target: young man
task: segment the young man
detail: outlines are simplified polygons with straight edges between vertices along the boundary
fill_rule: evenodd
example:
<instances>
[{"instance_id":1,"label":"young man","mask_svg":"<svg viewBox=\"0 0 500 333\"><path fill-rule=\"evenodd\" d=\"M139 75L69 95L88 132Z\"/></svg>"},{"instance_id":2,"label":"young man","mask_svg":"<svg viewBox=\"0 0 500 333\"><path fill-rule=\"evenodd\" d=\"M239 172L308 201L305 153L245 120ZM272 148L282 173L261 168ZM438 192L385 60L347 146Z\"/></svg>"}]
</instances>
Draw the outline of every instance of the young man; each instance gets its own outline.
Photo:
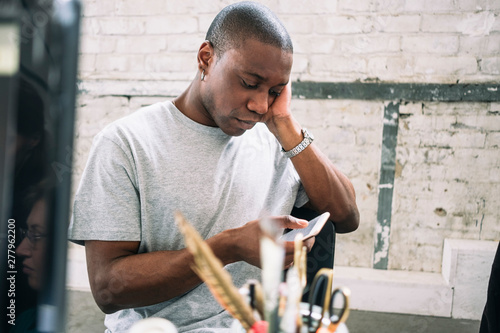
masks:
<instances>
[{"instance_id":1,"label":"young man","mask_svg":"<svg viewBox=\"0 0 500 333\"><path fill-rule=\"evenodd\" d=\"M197 53L198 73L188 88L173 101L152 105L110 125L96 137L75 201L70 238L85 244L90 281L95 301L107 315L105 323L110 332L125 332L135 321L151 316L168 318L183 332L196 330L213 331L231 325L232 319L215 301L207 288L190 269L192 259L174 222L174 211L181 211L201 234L232 276L234 283L239 287L250 278L259 278L259 218L273 216L272 222L288 228L303 228L307 223L287 215L294 206L307 206L321 212L329 212L338 232L350 232L357 228L359 219L353 186L311 142L311 138L290 113L291 90L290 81L293 48L289 35L279 20L264 6L249 1L228 6L217 15ZM293 242L286 243L285 265L290 265L293 257ZM313 240L306 245L312 247Z\"/></svg>"}]
</instances>

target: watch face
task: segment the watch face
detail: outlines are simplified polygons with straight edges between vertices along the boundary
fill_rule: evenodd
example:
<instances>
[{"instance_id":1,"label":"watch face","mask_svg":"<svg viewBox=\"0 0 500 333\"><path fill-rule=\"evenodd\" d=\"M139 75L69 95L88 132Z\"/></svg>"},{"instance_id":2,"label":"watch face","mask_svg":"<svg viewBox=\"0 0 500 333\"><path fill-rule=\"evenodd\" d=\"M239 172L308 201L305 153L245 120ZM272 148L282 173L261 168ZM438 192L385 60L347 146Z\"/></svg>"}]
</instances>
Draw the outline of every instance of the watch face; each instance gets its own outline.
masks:
<instances>
[{"instance_id":1,"label":"watch face","mask_svg":"<svg viewBox=\"0 0 500 333\"><path fill-rule=\"evenodd\" d=\"M306 138L310 138L312 142L313 138L314 139L313 135L309 132L308 131L307 129L303 129L304 137Z\"/></svg>"}]
</instances>

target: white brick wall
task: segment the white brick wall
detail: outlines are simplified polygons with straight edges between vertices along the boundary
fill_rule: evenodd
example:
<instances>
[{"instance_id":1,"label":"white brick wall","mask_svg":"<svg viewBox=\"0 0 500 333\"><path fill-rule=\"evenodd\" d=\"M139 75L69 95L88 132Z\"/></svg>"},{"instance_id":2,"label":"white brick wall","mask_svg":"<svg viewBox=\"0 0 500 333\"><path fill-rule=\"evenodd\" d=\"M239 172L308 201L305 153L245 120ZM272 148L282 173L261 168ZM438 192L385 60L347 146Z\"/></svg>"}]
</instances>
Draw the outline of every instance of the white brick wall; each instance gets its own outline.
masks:
<instances>
[{"instance_id":1,"label":"white brick wall","mask_svg":"<svg viewBox=\"0 0 500 333\"><path fill-rule=\"evenodd\" d=\"M458 81L475 83L498 82L500 77L500 1L494 0L340 0L332 1L268 0L263 2L277 13L289 30L295 45L292 80L333 81L379 80L393 82L453 83ZM410 103L401 106L402 117L399 129L389 265L393 269L439 272L444 238L495 240L500 239L500 159L500 103ZM196 52L212 19L221 8L235 1L169 0L108 0L104 1L84 0L79 78L82 93L79 99L74 179L77 184L83 170L93 136L108 123L145 105L175 96L184 90L196 73ZM361 214L361 227L353 234L338 236L336 264L347 266L372 267L374 229L376 222L383 102L367 101L293 100L293 111L302 124L313 131L321 148L353 181Z\"/></svg>"},{"instance_id":2,"label":"white brick wall","mask_svg":"<svg viewBox=\"0 0 500 333\"><path fill-rule=\"evenodd\" d=\"M277 12L289 30L296 45L296 54L303 56L301 66L294 68L294 76L303 80L354 80L378 77L383 80L415 82L488 82L498 79L499 71L500 25L498 1L457 1L453 0L431 1L392 0L378 1L282 1L263 2ZM98 53L113 53L125 59L120 66L105 66L109 79L114 79L114 72L142 71L145 76L159 73L169 75L173 67L162 65L130 69L126 64L131 61L129 54L141 53L168 57L182 52L186 62L193 58L208 26L216 13L230 1L151 1L145 2L126 0L108 1L104 4L86 0L84 10L82 49L82 58L93 58ZM394 65L388 71L381 71L376 64L368 64L373 57L389 59L391 63L404 64L404 67ZM82 67L82 75L93 77L102 72L103 68L90 66L91 61L83 60L88 66ZM339 65L332 65L316 55L331 54L353 60L347 63L342 58ZM192 77L191 66L175 66L176 72L185 71L190 73L181 77ZM345 67L353 66L352 73ZM483 66L477 66L484 58ZM123 79L123 75L118 74L118 79ZM435 67L431 59L436 59Z\"/></svg>"},{"instance_id":3,"label":"white brick wall","mask_svg":"<svg viewBox=\"0 0 500 333\"><path fill-rule=\"evenodd\" d=\"M498 223L500 216L499 205L500 191L497 174L499 170L500 162L498 151L498 133L500 122L496 113L490 111L492 106L487 103L420 103L401 111L411 116L403 117L399 129L399 144L397 152L397 158L399 166L394 188L393 227L391 231L390 267L396 269L440 272L443 238L458 238L488 240L500 240L500 230Z\"/></svg>"}]
</instances>

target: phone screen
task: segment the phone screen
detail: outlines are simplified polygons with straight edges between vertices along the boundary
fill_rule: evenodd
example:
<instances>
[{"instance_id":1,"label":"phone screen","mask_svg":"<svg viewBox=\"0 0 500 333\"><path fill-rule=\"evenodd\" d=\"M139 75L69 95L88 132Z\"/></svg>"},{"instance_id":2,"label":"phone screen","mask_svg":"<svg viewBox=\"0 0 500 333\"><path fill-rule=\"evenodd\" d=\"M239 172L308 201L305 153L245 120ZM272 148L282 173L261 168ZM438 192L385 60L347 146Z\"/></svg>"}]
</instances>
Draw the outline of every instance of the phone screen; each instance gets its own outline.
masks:
<instances>
[{"instance_id":1,"label":"phone screen","mask_svg":"<svg viewBox=\"0 0 500 333\"><path fill-rule=\"evenodd\" d=\"M294 241L296 234L302 233L304 240L316 236L321 230L328 219L330 215L328 212L326 212L311 220L308 226L304 228L300 229L294 229L288 232L281 236L281 239L285 241Z\"/></svg>"}]
</instances>

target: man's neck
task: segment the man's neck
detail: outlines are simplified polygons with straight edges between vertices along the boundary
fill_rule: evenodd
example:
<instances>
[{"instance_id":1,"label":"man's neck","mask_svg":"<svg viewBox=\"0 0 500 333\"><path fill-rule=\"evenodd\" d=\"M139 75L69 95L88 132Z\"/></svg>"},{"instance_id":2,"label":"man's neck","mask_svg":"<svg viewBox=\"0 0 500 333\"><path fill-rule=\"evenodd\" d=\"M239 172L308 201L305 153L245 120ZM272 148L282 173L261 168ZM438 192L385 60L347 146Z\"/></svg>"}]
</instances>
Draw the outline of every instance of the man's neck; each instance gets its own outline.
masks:
<instances>
[{"instance_id":1,"label":"man's neck","mask_svg":"<svg viewBox=\"0 0 500 333\"><path fill-rule=\"evenodd\" d=\"M178 97L173 100L174 105L186 116L192 120L203 125L217 127L213 120L209 115L201 101L199 92L199 88L195 82L191 82L191 83L185 91L181 93Z\"/></svg>"}]
</instances>

